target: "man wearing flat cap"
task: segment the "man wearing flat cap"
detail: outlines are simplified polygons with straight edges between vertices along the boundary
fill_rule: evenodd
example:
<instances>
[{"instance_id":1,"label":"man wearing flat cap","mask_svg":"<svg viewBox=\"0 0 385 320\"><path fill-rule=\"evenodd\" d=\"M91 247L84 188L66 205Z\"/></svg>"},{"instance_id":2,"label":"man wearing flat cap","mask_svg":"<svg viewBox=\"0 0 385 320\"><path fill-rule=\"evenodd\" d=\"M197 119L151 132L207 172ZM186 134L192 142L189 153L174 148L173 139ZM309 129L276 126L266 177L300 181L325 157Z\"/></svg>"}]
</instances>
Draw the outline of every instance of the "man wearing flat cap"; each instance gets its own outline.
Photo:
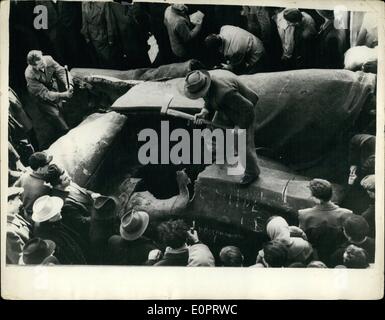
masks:
<instances>
[{"instance_id":1,"label":"man wearing flat cap","mask_svg":"<svg viewBox=\"0 0 385 320\"><path fill-rule=\"evenodd\" d=\"M189 73L185 79L184 92L187 97L191 99L203 98L205 102L205 106L200 113L195 115L197 124L201 124L201 119L205 119L212 110L216 112L213 121L222 124L230 124L246 130L246 166L245 173L240 182L243 185L249 185L259 177L260 171L258 164L254 141L256 104L258 100L257 94L241 82L238 77L230 72L226 71L226 76L214 75L210 75L207 71L197 70Z\"/></svg>"},{"instance_id":2,"label":"man wearing flat cap","mask_svg":"<svg viewBox=\"0 0 385 320\"><path fill-rule=\"evenodd\" d=\"M24 219L20 213L22 208L22 202L20 198L23 192L23 188L14 187L10 187L8 190L7 217L7 225L6 230L7 234L6 239L6 262L12 264L18 264L20 260L22 253L24 245L30 238L32 234L32 227L30 223Z\"/></svg>"}]
</instances>

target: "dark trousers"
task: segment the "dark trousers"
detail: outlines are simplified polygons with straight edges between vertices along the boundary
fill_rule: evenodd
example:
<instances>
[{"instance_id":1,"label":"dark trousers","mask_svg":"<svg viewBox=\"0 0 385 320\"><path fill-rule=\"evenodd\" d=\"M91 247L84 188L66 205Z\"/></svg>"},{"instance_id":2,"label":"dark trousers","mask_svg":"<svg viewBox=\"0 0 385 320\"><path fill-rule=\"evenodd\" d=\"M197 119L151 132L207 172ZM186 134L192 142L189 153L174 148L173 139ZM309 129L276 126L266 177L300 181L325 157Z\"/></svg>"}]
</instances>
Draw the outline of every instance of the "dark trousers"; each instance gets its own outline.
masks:
<instances>
[{"instance_id":1,"label":"dark trousers","mask_svg":"<svg viewBox=\"0 0 385 320\"><path fill-rule=\"evenodd\" d=\"M260 169L258 165L258 160L255 149L256 150L254 138L255 130L255 121L253 121L250 126L249 125L246 129L246 163L245 174L256 175L258 176L260 173ZM228 126L237 125L237 124L233 122L221 111L217 111L213 118L213 123L224 126Z\"/></svg>"},{"instance_id":2,"label":"dark trousers","mask_svg":"<svg viewBox=\"0 0 385 320\"><path fill-rule=\"evenodd\" d=\"M41 101L41 99L38 103L40 111L51 121L51 123L56 129L58 131L62 134L68 132L69 128L61 113L58 105L47 101Z\"/></svg>"}]
</instances>

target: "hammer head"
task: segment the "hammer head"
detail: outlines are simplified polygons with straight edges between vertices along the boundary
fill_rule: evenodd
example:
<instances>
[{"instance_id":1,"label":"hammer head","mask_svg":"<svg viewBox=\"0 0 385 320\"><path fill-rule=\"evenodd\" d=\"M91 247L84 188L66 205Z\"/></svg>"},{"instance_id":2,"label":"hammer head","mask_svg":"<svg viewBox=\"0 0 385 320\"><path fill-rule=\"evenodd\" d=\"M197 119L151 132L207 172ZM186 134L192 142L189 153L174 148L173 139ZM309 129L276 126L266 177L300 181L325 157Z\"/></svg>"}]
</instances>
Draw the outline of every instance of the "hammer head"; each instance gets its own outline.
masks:
<instances>
[{"instance_id":1,"label":"hammer head","mask_svg":"<svg viewBox=\"0 0 385 320\"><path fill-rule=\"evenodd\" d=\"M171 104L171 102L173 98L173 96L171 95L166 95L164 100L164 104L163 102L160 113L163 114L167 114L167 111Z\"/></svg>"}]
</instances>

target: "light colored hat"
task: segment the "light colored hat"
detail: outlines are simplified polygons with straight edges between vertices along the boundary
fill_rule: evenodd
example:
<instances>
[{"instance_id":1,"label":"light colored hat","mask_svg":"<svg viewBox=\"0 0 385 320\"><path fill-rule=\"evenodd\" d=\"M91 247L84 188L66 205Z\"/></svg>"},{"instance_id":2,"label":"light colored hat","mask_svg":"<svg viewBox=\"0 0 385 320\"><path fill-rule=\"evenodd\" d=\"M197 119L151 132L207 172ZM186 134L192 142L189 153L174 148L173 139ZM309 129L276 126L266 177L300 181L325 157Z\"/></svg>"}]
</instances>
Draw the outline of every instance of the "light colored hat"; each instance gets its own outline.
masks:
<instances>
[{"instance_id":1,"label":"light colored hat","mask_svg":"<svg viewBox=\"0 0 385 320\"><path fill-rule=\"evenodd\" d=\"M35 222L42 222L46 221L50 219L60 212L62 208L64 203L62 199L58 197L46 195L44 195L36 200L33 205L33 209L32 220Z\"/></svg>"},{"instance_id":2,"label":"light colored hat","mask_svg":"<svg viewBox=\"0 0 385 320\"><path fill-rule=\"evenodd\" d=\"M191 99L197 99L202 97L206 94L209 89L211 83L211 79L210 75L207 71L201 70L194 70L196 71L189 72L186 77L185 79L184 90L185 96Z\"/></svg>"},{"instance_id":3,"label":"light colored hat","mask_svg":"<svg viewBox=\"0 0 385 320\"><path fill-rule=\"evenodd\" d=\"M149 216L147 212L143 211L130 211L124 215L121 219L120 232L121 237L126 240L132 241L137 239L142 236L147 228L149 221Z\"/></svg>"}]
</instances>

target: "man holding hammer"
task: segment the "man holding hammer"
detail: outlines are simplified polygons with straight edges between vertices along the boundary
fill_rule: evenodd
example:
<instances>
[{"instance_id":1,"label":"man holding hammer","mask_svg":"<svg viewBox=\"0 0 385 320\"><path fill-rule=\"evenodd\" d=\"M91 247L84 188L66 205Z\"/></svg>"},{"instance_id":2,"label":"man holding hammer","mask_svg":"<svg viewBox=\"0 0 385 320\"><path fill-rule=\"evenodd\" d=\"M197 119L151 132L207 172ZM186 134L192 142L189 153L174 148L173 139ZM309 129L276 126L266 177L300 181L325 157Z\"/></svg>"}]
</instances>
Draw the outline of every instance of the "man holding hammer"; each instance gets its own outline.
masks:
<instances>
[{"instance_id":1,"label":"man holding hammer","mask_svg":"<svg viewBox=\"0 0 385 320\"><path fill-rule=\"evenodd\" d=\"M42 114L46 115L54 128L58 131L58 135L60 136L68 132L69 128L60 112L61 104L63 100L71 98L73 94L73 83L67 69L56 62L51 56L45 55L43 56L41 51L37 50L31 50L27 56L27 61L28 65L25 71L25 77L27 84L27 88L33 100Z\"/></svg>"},{"instance_id":2,"label":"man holding hammer","mask_svg":"<svg viewBox=\"0 0 385 320\"><path fill-rule=\"evenodd\" d=\"M240 182L241 185L246 186L258 179L260 172L257 160L254 141L256 104L258 100L257 94L242 83L241 83L236 75L229 73L223 77L211 75L206 71L196 70L189 73L185 78L184 91L185 95L191 99L203 98L205 102L205 106L200 113L195 115L195 122L200 125L207 117L212 110L216 112L213 119L213 124L227 125L229 124L246 130L246 166L245 173Z\"/></svg>"}]
</instances>

